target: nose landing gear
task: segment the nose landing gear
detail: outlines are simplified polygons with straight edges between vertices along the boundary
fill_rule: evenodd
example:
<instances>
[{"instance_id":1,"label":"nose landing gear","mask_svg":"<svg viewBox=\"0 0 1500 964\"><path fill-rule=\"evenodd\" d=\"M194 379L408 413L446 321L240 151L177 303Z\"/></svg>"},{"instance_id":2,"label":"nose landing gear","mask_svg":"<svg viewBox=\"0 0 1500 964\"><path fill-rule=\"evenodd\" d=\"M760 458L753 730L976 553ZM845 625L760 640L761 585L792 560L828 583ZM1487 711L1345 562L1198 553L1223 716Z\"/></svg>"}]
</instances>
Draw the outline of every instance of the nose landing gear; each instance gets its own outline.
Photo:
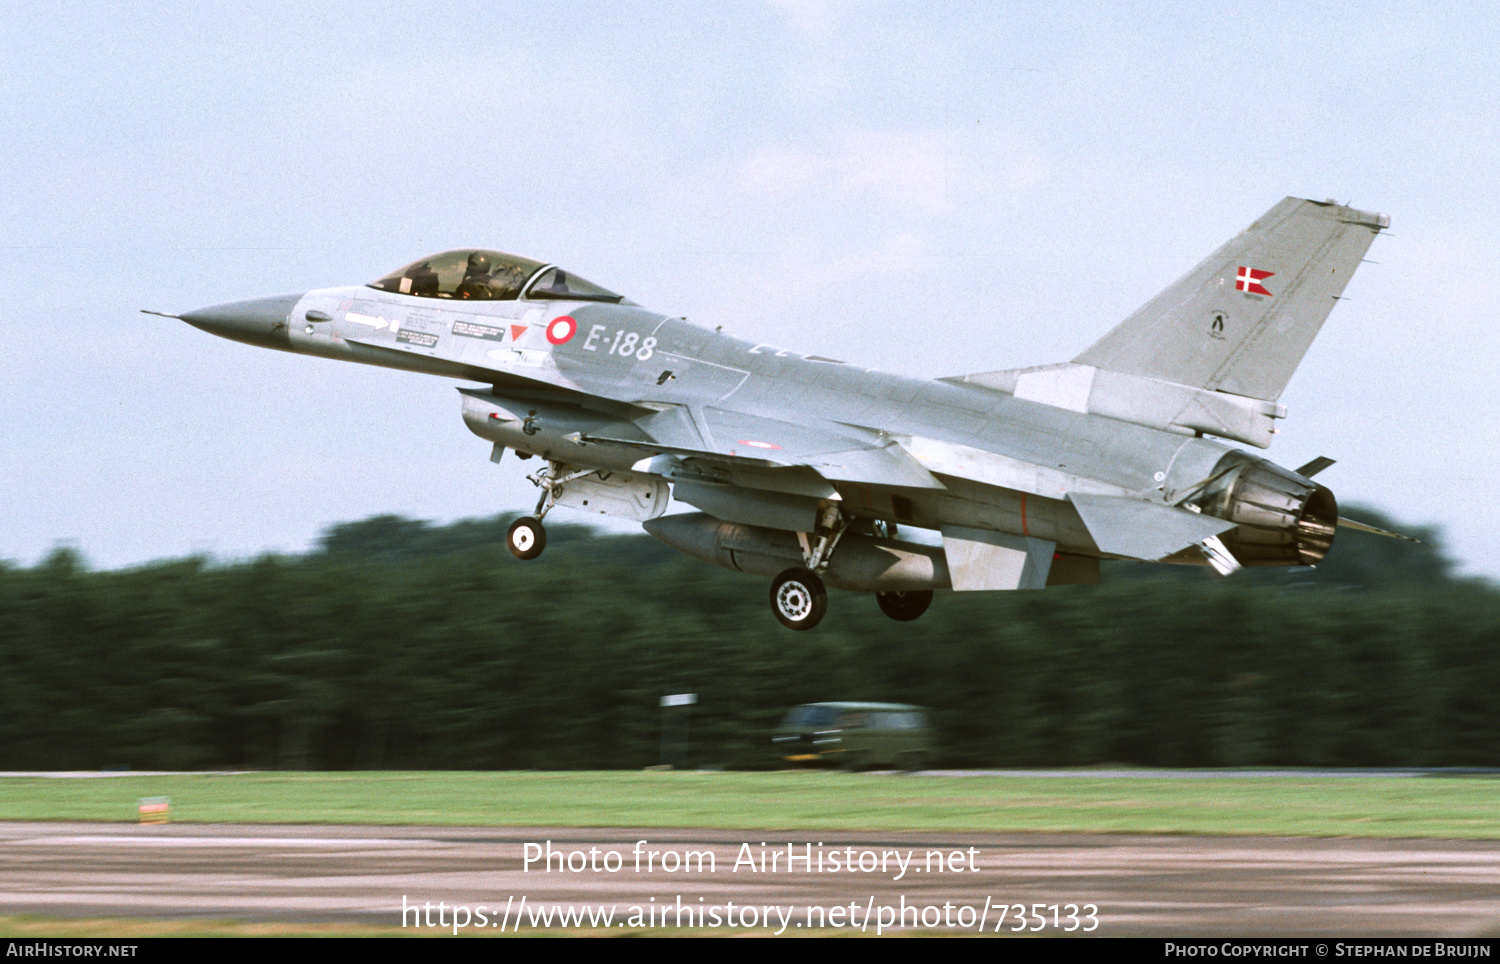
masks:
<instances>
[{"instance_id":1,"label":"nose landing gear","mask_svg":"<svg viewBox=\"0 0 1500 964\"><path fill-rule=\"evenodd\" d=\"M538 472L526 478L542 490L532 517L524 517L513 522L507 533L507 548L518 559L531 560L541 555L546 545L546 535L542 521L564 491L565 486L573 480L596 474L596 470L590 469L570 471L571 467L559 462L549 460L548 464Z\"/></svg>"},{"instance_id":2,"label":"nose landing gear","mask_svg":"<svg viewBox=\"0 0 1500 964\"><path fill-rule=\"evenodd\" d=\"M507 534L507 548L517 559L528 560L533 559L541 555L546 545L546 533L540 519L525 517L512 522Z\"/></svg>"}]
</instances>

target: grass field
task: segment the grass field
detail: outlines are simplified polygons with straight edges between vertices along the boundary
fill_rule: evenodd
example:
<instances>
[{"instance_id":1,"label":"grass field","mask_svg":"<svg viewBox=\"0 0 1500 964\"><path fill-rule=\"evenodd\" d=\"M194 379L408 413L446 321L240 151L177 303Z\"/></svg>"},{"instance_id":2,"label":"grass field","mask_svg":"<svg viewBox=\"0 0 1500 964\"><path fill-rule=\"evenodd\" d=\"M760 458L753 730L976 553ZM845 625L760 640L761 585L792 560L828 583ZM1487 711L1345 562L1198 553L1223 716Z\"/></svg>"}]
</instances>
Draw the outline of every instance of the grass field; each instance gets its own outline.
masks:
<instances>
[{"instance_id":1,"label":"grass field","mask_svg":"<svg viewBox=\"0 0 1500 964\"><path fill-rule=\"evenodd\" d=\"M1500 780L1490 777L1424 777L1278 778L1226 776L1212 779L1027 777L904 777L885 774L637 772L579 772L269 773L78 778L0 778L0 820L134 821L139 798L169 797L173 822L716 828L742 829L1159 833L1500 839Z\"/></svg>"}]
</instances>

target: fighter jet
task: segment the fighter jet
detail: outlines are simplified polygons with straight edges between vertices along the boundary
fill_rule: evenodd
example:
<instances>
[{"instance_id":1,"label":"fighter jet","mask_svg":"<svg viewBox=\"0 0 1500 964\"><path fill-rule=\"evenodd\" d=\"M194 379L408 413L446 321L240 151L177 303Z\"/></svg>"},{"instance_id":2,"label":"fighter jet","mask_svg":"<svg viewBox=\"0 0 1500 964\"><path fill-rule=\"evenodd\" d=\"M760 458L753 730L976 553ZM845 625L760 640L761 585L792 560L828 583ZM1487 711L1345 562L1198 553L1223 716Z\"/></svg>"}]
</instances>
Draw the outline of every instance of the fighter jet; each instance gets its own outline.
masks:
<instances>
[{"instance_id":1,"label":"fighter jet","mask_svg":"<svg viewBox=\"0 0 1500 964\"><path fill-rule=\"evenodd\" d=\"M541 490L533 514L511 525L507 546L518 559L536 559L547 544L543 520L556 505L632 519L669 546L726 569L771 577L770 608L784 627L809 630L826 614L828 587L872 594L893 620L914 620L929 608L935 590L995 591L1098 582L1101 558L1206 566L1224 576L1246 566L1312 566L1330 550L1340 518L1334 494L1311 478L1333 462L1320 458L1292 472L1229 443L1266 449L1287 413L1277 399L1388 217L1336 204L1287 198L1070 362L925 380L896 375L725 334L652 311L555 265L490 250L454 250L422 258L371 283L230 303L172 316L217 335L267 348L425 373L482 385L460 388L463 420L499 463L508 449L540 466L528 478ZM664 515L673 499L697 511ZM906 537L908 529L932 530L924 541Z\"/></svg>"}]
</instances>

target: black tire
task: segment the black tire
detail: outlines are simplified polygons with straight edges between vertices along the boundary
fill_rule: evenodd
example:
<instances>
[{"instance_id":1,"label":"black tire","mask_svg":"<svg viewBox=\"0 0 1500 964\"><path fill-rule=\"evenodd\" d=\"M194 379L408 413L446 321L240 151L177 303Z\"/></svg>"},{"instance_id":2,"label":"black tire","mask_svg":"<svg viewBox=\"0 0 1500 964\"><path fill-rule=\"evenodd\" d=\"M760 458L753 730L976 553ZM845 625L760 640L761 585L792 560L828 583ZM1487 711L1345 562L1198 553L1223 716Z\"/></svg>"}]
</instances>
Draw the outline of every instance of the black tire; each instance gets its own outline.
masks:
<instances>
[{"instance_id":1,"label":"black tire","mask_svg":"<svg viewBox=\"0 0 1500 964\"><path fill-rule=\"evenodd\" d=\"M799 567L786 570L776 577L771 586L770 599L772 610L779 622L787 628L798 631L811 629L821 621L827 610L827 594L821 579L811 570Z\"/></svg>"},{"instance_id":2,"label":"black tire","mask_svg":"<svg viewBox=\"0 0 1500 964\"><path fill-rule=\"evenodd\" d=\"M546 546L546 534L542 523L535 518L523 517L512 523L507 534L507 547L516 558L524 560L534 559L541 555Z\"/></svg>"},{"instance_id":3,"label":"black tire","mask_svg":"<svg viewBox=\"0 0 1500 964\"><path fill-rule=\"evenodd\" d=\"M894 620L905 622L914 620L924 614L930 606L934 595L931 590L877 592L876 597L878 605L883 613Z\"/></svg>"}]
</instances>

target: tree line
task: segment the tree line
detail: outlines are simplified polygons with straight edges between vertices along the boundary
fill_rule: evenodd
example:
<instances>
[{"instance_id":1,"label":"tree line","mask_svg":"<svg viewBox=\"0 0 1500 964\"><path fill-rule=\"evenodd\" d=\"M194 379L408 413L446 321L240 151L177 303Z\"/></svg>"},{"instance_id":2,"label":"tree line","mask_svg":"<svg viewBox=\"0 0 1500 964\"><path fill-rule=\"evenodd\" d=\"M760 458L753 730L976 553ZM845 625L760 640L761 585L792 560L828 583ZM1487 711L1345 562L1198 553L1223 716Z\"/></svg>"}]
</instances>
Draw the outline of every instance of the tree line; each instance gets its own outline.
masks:
<instances>
[{"instance_id":1,"label":"tree line","mask_svg":"<svg viewBox=\"0 0 1500 964\"><path fill-rule=\"evenodd\" d=\"M693 692L691 760L698 765L773 766L769 732L789 707L811 701L875 699L931 707L939 733L939 766L1057 766L1114 763L1168 766L1500 766L1500 721L1491 702L1500 685L1500 592L1487 581L1456 579L1433 531L1422 546L1346 532L1319 569L1248 572L1220 581L1201 571L1107 564L1104 585L1012 594L941 594L928 614L915 623L892 623L862 594L831 593L829 617L814 632L794 634L781 629L767 609L765 582L698 564L642 536L606 535L584 527L550 526L547 555L523 564L505 552L503 516L442 526L388 516L333 527L310 553L227 563L192 557L115 571L90 571L76 552L62 548L34 567L0 564L0 769L136 768L505 769L636 768L659 761L662 694ZM1367 511L1361 517L1386 528L1402 527Z\"/></svg>"}]
</instances>

